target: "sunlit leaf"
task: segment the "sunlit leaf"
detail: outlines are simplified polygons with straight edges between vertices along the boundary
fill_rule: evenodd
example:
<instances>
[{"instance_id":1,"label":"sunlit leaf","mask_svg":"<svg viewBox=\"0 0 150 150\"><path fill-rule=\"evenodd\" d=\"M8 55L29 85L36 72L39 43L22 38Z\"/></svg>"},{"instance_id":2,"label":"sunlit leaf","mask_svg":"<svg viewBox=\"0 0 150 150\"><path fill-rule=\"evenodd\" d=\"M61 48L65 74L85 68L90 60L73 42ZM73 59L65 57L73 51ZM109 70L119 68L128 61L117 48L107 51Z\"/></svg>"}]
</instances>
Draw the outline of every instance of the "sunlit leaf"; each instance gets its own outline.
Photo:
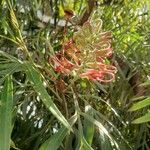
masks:
<instances>
[{"instance_id":1,"label":"sunlit leaf","mask_svg":"<svg viewBox=\"0 0 150 150\"><path fill-rule=\"evenodd\" d=\"M132 123L137 124L148 122L150 121L150 112L147 113L143 116L134 120Z\"/></svg>"},{"instance_id":2,"label":"sunlit leaf","mask_svg":"<svg viewBox=\"0 0 150 150\"><path fill-rule=\"evenodd\" d=\"M147 98L141 101L134 104L129 110L130 111L135 111L150 105L150 97Z\"/></svg>"}]
</instances>

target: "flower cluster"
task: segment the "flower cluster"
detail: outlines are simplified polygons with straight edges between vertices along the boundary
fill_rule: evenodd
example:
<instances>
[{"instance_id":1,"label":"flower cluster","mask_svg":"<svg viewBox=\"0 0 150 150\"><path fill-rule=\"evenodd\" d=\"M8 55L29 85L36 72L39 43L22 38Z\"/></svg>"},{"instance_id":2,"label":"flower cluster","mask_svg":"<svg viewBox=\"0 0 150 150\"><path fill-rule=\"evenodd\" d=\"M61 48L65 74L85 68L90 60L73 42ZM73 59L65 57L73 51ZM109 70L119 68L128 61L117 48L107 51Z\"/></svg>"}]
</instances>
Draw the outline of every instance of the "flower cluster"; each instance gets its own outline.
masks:
<instances>
[{"instance_id":1,"label":"flower cluster","mask_svg":"<svg viewBox=\"0 0 150 150\"><path fill-rule=\"evenodd\" d=\"M112 55L111 40L111 32L101 32L102 21L101 20L95 21L91 20L87 22L74 34L74 35L71 39L65 42L64 43L60 52L51 57L51 61L53 62L53 66L55 70L56 71L67 75L72 73L72 71L75 71L77 75L81 77L82 78L86 78L90 80L96 80L102 82L110 82L115 79L116 68L108 63L106 65L106 60Z\"/></svg>"}]
</instances>

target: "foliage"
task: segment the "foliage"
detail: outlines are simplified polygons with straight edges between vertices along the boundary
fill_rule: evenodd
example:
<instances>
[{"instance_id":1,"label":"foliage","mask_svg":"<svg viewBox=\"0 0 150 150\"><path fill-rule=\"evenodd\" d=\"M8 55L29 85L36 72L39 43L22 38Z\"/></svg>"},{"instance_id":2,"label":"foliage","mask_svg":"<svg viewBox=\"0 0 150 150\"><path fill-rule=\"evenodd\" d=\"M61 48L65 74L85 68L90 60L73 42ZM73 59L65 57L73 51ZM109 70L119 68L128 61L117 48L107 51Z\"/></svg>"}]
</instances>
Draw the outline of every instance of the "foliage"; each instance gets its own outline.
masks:
<instances>
[{"instance_id":1,"label":"foliage","mask_svg":"<svg viewBox=\"0 0 150 150\"><path fill-rule=\"evenodd\" d=\"M149 74L150 70L149 64L150 52L150 32L149 11L150 7L147 0L140 1L138 0L109 0L89 1L83 0L79 1L73 0L64 1L60 0L29 0L25 1L21 0L1 0L0 5L0 98L0 149L5 150L13 149L32 150L47 150L51 149L70 150L92 150L110 150L115 149L119 150L134 149L149 149L149 104L150 91L149 82L150 78ZM109 81L106 75L110 75ZM132 123L143 123L137 125ZM112 83L106 83L108 81Z\"/></svg>"}]
</instances>

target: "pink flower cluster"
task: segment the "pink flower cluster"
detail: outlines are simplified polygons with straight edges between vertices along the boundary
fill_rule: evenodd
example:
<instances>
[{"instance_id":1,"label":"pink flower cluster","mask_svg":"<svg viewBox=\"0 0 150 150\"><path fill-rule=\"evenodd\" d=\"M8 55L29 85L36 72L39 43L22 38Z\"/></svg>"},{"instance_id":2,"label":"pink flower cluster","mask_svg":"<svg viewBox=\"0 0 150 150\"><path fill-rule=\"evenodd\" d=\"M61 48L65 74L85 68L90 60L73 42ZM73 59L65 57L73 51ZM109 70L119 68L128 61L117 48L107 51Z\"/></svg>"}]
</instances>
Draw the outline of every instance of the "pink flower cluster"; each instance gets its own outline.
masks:
<instances>
[{"instance_id":1,"label":"pink flower cluster","mask_svg":"<svg viewBox=\"0 0 150 150\"><path fill-rule=\"evenodd\" d=\"M83 34L79 33L78 34L74 39L74 37L63 44L62 50L61 52L56 54L50 58L50 62L51 61L56 72L57 72L69 75L67 74L71 74L72 70L76 71L77 75L82 78L86 78L90 80L94 80L102 82L110 82L114 80L115 78L115 74L117 71L116 67L113 66L105 63L107 58L108 58L112 55L111 40L111 32L105 32L99 34L97 39L94 41L92 41L92 36L91 39L90 44L86 43L86 41L88 37L82 33ZM84 28L88 28L91 30L92 25L88 22L89 23L86 23ZM85 37L85 44L79 43L80 41L84 40Z\"/></svg>"}]
</instances>

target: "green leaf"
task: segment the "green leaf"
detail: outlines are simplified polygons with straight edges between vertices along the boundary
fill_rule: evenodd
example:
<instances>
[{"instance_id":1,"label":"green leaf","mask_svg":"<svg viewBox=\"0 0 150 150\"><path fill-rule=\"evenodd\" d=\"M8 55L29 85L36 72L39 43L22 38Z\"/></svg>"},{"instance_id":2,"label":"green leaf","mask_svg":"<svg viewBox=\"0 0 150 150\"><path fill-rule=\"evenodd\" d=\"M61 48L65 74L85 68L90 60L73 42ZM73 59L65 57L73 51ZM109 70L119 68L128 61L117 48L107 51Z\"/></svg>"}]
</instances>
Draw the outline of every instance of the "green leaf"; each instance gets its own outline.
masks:
<instances>
[{"instance_id":1,"label":"green leaf","mask_svg":"<svg viewBox=\"0 0 150 150\"><path fill-rule=\"evenodd\" d=\"M48 139L48 140L45 141L44 144L43 143L39 150L47 150L51 149L53 150L57 150L62 143L62 142L67 134L68 134L68 129L64 126L60 129L59 130L59 131ZM77 119L77 116L75 115L71 117L70 121L69 121L72 126L76 121Z\"/></svg>"},{"instance_id":2,"label":"green leaf","mask_svg":"<svg viewBox=\"0 0 150 150\"><path fill-rule=\"evenodd\" d=\"M84 136L85 139L88 143L90 146L92 144L94 132L94 124L90 122L90 121L85 118L84 119L84 124L83 128ZM85 113L88 115L93 116L93 111L91 106L90 105L86 105L85 108Z\"/></svg>"},{"instance_id":3,"label":"green leaf","mask_svg":"<svg viewBox=\"0 0 150 150\"><path fill-rule=\"evenodd\" d=\"M104 124L102 124L97 120L90 116L86 114L81 112L81 115L95 125L100 129L98 130L101 130L110 140L114 145L118 147L118 144L116 142L109 133L107 129L102 125Z\"/></svg>"},{"instance_id":4,"label":"green leaf","mask_svg":"<svg viewBox=\"0 0 150 150\"><path fill-rule=\"evenodd\" d=\"M99 131L100 133L99 137L100 141L101 147L103 150L113 150L113 148L109 139L104 133L105 132Z\"/></svg>"},{"instance_id":5,"label":"green leaf","mask_svg":"<svg viewBox=\"0 0 150 150\"><path fill-rule=\"evenodd\" d=\"M16 17L14 12L10 1L8 0L7 1L8 6L10 13L10 17L12 24L17 31L19 29L19 25Z\"/></svg>"},{"instance_id":6,"label":"green leaf","mask_svg":"<svg viewBox=\"0 0 150 150\"><path fill-rule=\"evenodd\" d=\"M130 111L135 111L145 107L149 105L150 105L150 97L147 98L141 101L134 104L129 110Z\"/></svg>"},{"instance_id":7,"label":"green leaf","mask_svg":"<svg viewBox=\"0 0 150 150\"><path fill-rule=\"evenodd\" d=\"M18 148L17 148L14 142L11 140L11 148L13 148L15 150L22 150Z\"/></svg>"},{"instance_id":8,"label":"green leaf","mask_svg":"<svg viewBox=\"0 0 150 150\"><path fill-rule=\"evenodd\" d=\"M1 72L0 70L0 76L4 76L3 75L5 76L13 74L14 72L18 72L22 69L20 63L8 63L4 64L0 64L0 68Z\"/></svg>"},{"instance_id":9,"label":"green leaf","mask_svg":"<svg viewBox=\"0 0 150 150\"><path fill-rule=\"evenodd\" d=\"M137 124L148 122L150 121L150 112L148 112L148 113L141 117L134 120L132 123Z\"/></svg>"},{"instance_id":10,"label":"green leaf","mask_svg":"<svg viewBox=\"0 0 150 150\"><path fill-rule=\"evenodd\" d=\"M10 150L11 140L12 123L12 115L13 99L13 85L12 80L10 76L8 76L5 81L4 86L1 93L0 94L0 150Z\"/></svg>"},{"instance_id":11,"label":"green leaf","mask_svg":"<svg viewBox=\"0 0 150 150\"><path fill-rule=\"evenodd\" d=\"M3 51L0 51L0 56L4 56L6 58L10 61L15 62L20 62L21 64L21 61L9 54Z\"/></svg>"},{"instance_id":12,"label":"green leaf","mask_svg":"<svg viewBox=\"0 0 150 150\"><path fill-rule=\"evenodd\" d=\"M125 143L127 147L128 145L128 149L132 149L132 148L128 142L127 139L124 138L122 134L115 125L106 118L106 116L105 116L98 111L97 111L93 109L93 111L96 116L95 116L97 120L101 122L103 120L104 120L108 123L108 127L113 129L113 135L114 141L117 141L118 139L118 137L120 137L119 140L119 142L123 143L121 144L119 146L119 149L123 150L122 144L123 146ZM101 133L100 131L100 135L102 133L104 135L102 131ZM116 145L116 147L117 149L118 147L117 148L118 145ZM106 139L106 135L104 138ZM123 122L124 126L125 126L125 125ZM101 140L100 140L101 142L103 141ZM116 143L118 144L118 142ZM114 136L115 135L117 136Z\"/></svg>"},{"instance_id":13,"label":"green leaf","mask_svg":"<svg viewBox=\"0 0 150 150\"><path fill-rule=\"evenodd\" d=\"M149 86L150 84L150 80L147 80L147 81L139 85L142 86Z\"/></svg>"},{"instance_id":14,"label":"green leaf","mask_svg":"<svg viewBox=\"0 0 150 150\"><path fill-rule=\"evenodd\" d=\"M99 128L111 139L111 136L110 135L104 126L97 120L90 116L86 114L81 112L81 115L95 125Z\"/></svg>"},{"instance_id":15,"label":"green leaf","mask_svg":"<svg viewBox=\"0 0 150 150\"><path fill-rule=\"evenodd\" d=\"M81 145L79 149L82 150L94 150L89 144L89 142L88 144L86 140L83 136L81 139Z\"/></svg>"},{"instance_id":16,"label":"green leaf","mask_svg":"<svg viewBox=\"0 0 150 150\"><path fill-rule=\"evenodd\" d=\"M42 79L42 77L39 71L34 68L31 64L27 63L25 65L26 70L26 74L27 74L29 80L33 85L34 90L37 92L42 101L51 113L66 127L70 130L72 130L70 125L63 115L61 113L57 107L52 100L50 96L47 92L45 88L41 79Z\"/></svg>"}]
</instances>

